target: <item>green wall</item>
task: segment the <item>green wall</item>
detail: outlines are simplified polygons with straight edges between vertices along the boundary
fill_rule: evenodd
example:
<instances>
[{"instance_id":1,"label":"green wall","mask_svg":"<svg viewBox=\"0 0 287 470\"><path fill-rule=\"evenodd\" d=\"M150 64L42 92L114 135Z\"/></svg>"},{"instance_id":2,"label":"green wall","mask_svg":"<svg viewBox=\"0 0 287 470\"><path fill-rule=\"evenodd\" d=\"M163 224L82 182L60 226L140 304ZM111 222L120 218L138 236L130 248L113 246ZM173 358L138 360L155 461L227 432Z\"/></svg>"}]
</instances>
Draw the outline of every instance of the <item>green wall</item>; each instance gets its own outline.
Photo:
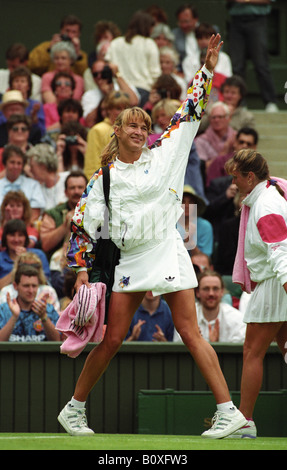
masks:
<instances>
[{"instance_id":1,"label":"green wall","mask_svg":"<svg viewBox=\"0 0 287 470\"><path fill-rule=\"evenodd\" d=\"M96 1L86 0L1 0L0 45L0 67L5 67L5 52L8 46L14 42L23 42L30 50L39 43L50 38L54 32L58 32L60 20L66 14L73 13L80 17L83 22L82 43L83 49L90 53L93 47L92 37L94 24L101 19L108 19L114 21L124 31L132 14L139 9L155 4L164 8L168 14L170 27L176 26L175 11L183 2L178 0L174 1L168 0L147 0L143 3L139 0L126 0L122 2L111 0L100 0ZM283 0L277 0L274 4L273 10L269 23L268 39L269 43L271 65L278 96L282 97L285 92L284 87L286 79L287 57L287 2ZM225 0L194 0L193 2L198 8L200 19L218 25L224 39L226 50L228 50L228 37L227 33L228 15ZM252 71L252 67L249 67L248 84L250 95L254 98L252 102L256 105L256 98L258 94L256 81ZM281 100L282 110L286 104Z\"/></svg>"},{"instance_id":2,"label":"green wall","mask_svg":"<svg viewBox=\"0 0 287 470\"><path fill-rule=\"evenodd\" d=\"M202 408L202 420L215 411L215 402L213 397L207 396L208 403L203 400L209 390L195 363L184 345L177 343L135 343L124 343L124 344L89 397L87 411L89 424L97 433L134 433L138 432L139 418L138 401L140 390L152 390L163 391L167 389L190 392L200 392ZM90 343L77 359L72 359L60 354L60 343L0 343L0 432L57 432L62 431L57 421L57 415L72 395L74 387L88 353L94 347ZM230 390L235 392L240 390L242 363L242 345L215 344L215 349ZM264 363L264 377L261 392L278 392L283 389L287 389L287 367L276 345L269 348ZM191 405L195 404L191 397ZM270 402L276 404L276 399Z\"/></svg>"}]
</instances>

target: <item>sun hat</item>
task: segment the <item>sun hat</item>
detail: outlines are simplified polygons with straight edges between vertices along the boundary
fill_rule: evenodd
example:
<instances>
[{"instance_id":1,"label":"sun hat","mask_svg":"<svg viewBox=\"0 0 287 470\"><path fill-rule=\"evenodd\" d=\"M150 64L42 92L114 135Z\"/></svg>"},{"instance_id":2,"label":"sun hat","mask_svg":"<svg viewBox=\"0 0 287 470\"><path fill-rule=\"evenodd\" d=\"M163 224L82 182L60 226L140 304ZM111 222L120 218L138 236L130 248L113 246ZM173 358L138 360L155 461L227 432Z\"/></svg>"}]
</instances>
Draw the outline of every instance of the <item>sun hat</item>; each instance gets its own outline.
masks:
<instances>
[{"instance_id":1,"label":"sun hat","mask_svg":"<svg viewBox=\"0 0 287 470\"><path fill-rule=\"evenodd\" d=\"M16 90L8 90L3 94L2 101L0 104L0 110L4 110L2 109L7 105L17 103L23 104L24 108L28 106L28 102L24 99L22 94L20 91Z\"/></svg>"},{"instance_id":2,"label":"sun hat","mask_svg":"<svg viewBox=\"0 0 287 470\"><path fill-rule=\"evenodd\" d=\"M188 185L184 185L183 192L183 194L188 194L192 195L196 202L197 206L197 216L200 216L205 212L206 208L206 204L204 200L198 195L192 186Z\"/></svg>"}]
</instances>

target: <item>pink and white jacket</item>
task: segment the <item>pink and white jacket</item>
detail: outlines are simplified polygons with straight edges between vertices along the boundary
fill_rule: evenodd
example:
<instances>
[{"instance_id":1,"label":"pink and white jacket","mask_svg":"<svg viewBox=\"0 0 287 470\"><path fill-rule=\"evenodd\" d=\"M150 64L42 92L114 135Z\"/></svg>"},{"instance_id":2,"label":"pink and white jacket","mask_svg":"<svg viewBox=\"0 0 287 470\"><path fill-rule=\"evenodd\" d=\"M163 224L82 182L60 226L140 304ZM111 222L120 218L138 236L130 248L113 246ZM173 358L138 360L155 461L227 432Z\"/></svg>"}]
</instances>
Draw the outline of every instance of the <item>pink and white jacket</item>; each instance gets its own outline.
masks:
<instances>
[{"instance_id":1,"label":"pink and white jacket","mask_svg":"<svg viewBox=\"0 0 287 470\"><path fill-rule=\"evenodd\" d=\"M239 232L238 247L232 277L234 283L241 284L243 290L249 293L254 289L257 283L275 276L279 279L282 285L287 281L287 181L279 178L271 178L271 181L276 180L284 192L285 198L280 195L275 187L268 180L258 184L243 201Z\"/></svg>"}]
</instances>

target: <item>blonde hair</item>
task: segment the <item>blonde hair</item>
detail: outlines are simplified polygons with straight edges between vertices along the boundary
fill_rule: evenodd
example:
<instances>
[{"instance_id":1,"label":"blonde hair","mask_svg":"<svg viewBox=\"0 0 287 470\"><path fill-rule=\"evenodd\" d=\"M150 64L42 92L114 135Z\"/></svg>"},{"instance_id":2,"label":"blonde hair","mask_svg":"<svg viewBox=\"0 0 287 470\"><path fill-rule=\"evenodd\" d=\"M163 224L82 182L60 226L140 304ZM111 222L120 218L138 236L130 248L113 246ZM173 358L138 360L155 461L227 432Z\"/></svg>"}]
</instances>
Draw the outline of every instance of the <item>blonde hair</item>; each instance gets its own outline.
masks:
<instances>
[{"instance_id":1,"label":"blonde hair","mask_svg":"<svg viewBox=\"0 0 287 470\"><path fill-rule=\"evenodd\" d=\"M118 128L120 129L127 124L132 121L136 121L143 120L148 130L148 134L151 130L151 118L142 108L138 107L134 107L132 108L128 108L122 111L116 119L114 124L114 128ZM110 142L104 149L101 155L101 162L102 166L105 166L115 160L115 159L119 153L118 138L114 133Z\"/></svg>"},{"instance_id":2,"label":"blonde hair","mask_svg":"<svg viewBox=\"0 0 287 470\"><path fill-rule=\"evenodd\" d=\"M11 271L12 281L12 283L15 279L15 275L18 269L21 265L26 264L37 265L37 267L35 266L38 272L39 284L43 285L47 284L47 280L44 272L41 259L34 253L30 251L29 251L22 253L14 263L13 270Z\"/></svg>"},{"instance_id":3,"label":"blonde hair","mask_svg":"<svg viewBox=\"0 0 287 470\"><path fill-rule=\"evenodd\" d=\"M171 119L181 105L181 101L173 99L166 98L162 100L161 100L157 103L155 105L152 110L152 121L155 123L157 114L160 110L164 110L165 114Z\"/></svg>"}]
</instances>

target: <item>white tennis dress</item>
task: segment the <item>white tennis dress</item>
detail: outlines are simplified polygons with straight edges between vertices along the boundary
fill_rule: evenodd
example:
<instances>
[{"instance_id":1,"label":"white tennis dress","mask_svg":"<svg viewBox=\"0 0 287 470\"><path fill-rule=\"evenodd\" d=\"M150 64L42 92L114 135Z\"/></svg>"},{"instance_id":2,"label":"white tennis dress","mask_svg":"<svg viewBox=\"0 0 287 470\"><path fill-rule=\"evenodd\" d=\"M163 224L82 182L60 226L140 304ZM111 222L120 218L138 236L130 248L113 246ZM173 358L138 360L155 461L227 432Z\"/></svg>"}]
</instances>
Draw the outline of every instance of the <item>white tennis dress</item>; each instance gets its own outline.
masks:
<instances>
[{"instance_id":1,"label":"white tennis dress","mask_svg":"<svg viewBox=\"0 0 287 470\"><path fill-rule=\"evenodd\" d=\"M110 165L110 216L109 235L121 251L120 263L116 268L113 291L120 292L152 291L156 295L196 287L197 281L189 255L176 228L176 224L182 212L181 204L185 171L191 146L198 129L202 111L206 104L212 76L204 66L195 76L192 87L188 91L187 99L178 110L164 134L150 149L144 147L140 158L130 165L117 159ZM102 171L100 170L95 176L88 192L84 194L76 209L73 221L76 227L70 246L70 266L83 269L88 268L87 258L95 240L98 227L103 224L105 207L102 180ZM83 232L92 243L83 242Z\"/></svg>"}]
</instances>

